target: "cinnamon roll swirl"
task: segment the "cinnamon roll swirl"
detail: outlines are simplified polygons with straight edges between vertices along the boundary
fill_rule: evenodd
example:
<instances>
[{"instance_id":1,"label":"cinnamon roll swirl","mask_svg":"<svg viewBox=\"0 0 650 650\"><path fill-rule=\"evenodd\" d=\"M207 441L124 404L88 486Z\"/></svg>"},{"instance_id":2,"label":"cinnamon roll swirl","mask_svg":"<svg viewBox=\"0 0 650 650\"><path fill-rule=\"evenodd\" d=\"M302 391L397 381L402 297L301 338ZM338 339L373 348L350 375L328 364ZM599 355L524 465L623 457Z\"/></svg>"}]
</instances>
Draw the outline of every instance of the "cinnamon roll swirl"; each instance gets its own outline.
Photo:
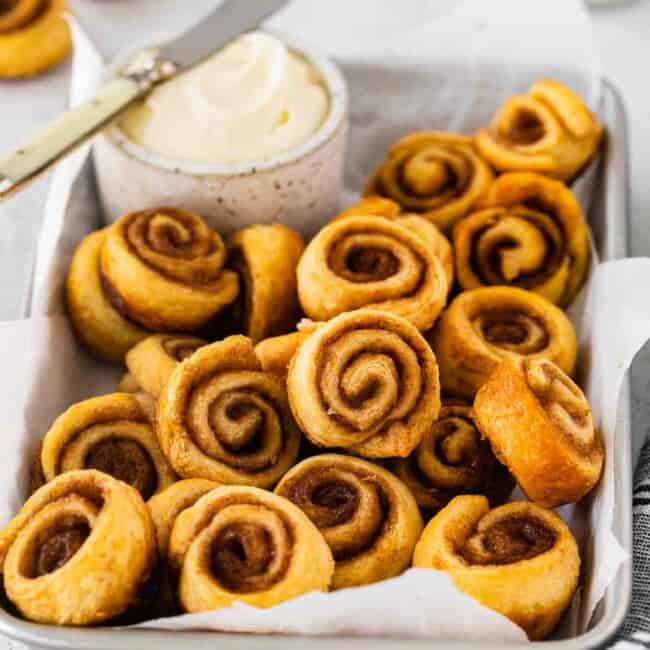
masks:
<instances>
[{"instance_id":1,"label":"cinnamon roll swirl","mask_svg":"<svg viewBox=\"0 0 650 650\"><path fill-rule=\"evenodd\" d=\"M327 591L332 578L334 563L329 547L315 526L299 508L284 498L254 487L224 486L211 491L178 516L172 529L168 557L171 571L179 576L178 597L185 612L197 612L228 607L235 599L257 607L269 607L313 590Z\"/></svg>"},{"instance_id":2,"label":"cinnamon roll swirl","mask_svg":"<svg viewBox=\"0 0 650 650\"><path fill-rule=\"evenodd\" d=\"M275 493L288 499L301 508L322 533L332 552L336 563L331 589L365 585L399 575L409 566L415 544L422 530L422 521L416 502L406 486L387 470L367 461L337 454L324 454L303 460L286 474L275 489Z\"/></svg>"},{"instance_id":3,"label":"cinnamon roll swirl","mask_svg":"<svg viewBox=\"0 0 650 650\"><path fill-rule=\"evenodd\" d=\"M151 517L140 495L136 490L104 473L92 470L74 470L56 477L31 496L18 514L0 534L0 561L7 596L25 618L41 623L64 625L87 625L100 623L121 614L136 598L139 589L146 581L156 560L156 543Z\"/></svg>"},{"instance_id":4,"label":"cinnamon roll swirl","mask_svg":"<svg viewBox=\"0 0 650 650\"><path fill-rule=\"evenodd\" d=\"M131 349L126 355L125 361L130 374L137 386L157 399L173 371L178 364L199 348L207 344L204 340L194 337L179 335L163 335L149 336ZM127 388L131 385L127 382Z\"/></svg>"},{"instance_id":5,"label":"cinnamon roll swirl","mask_svg":"<svg viewBox=\"0 0 650 650\"><path fill-rule=\"evenodd\" d=\"M174 521L179 514L196 503L204 495L222 484L204 479L184 479L176 482L149 499L147 503L154 525L159 553L162 558L166 558L169 542Z\"/></svg>"},{"instance_id":6,"label":"cinnamon roll swirl","mask_svg":"<svg viewBox=\"0 0 650 650\"><path fill-rule=\"evenodd\" d=\"M495 286L481 288L463 292L454 299L431 334L431 342L439 364L442 389L451 395L472 398L503 358L548 358L569 374L573 372L577 351L577 343L575 331L567 316L557 307L538 294L512 287Z\"/></svg>"},{"instance_id":7,"label":"cinnamon roll swirl","mask_svg":"<svg viewBox=\"0 0 650 650\"><path fill-rule=\"evenodd\" d=\"M301 429L312 442L323 447L344 447L354 454L376 458L408 455L418 444L438 416L440 405L440 393L437 364L431 349L417 329L404 319L382 311L363 309L340 315L319 326L299 348L291 363L287 379L287 388L292 411Z\"/></svg>"},{"instance_id":8,"label":"cinnamon roll swirl","mask_svg":"<svg viewBox=\"0 0 650 650\"><path fill-rule=\"evenodd\" d=\"M51 481L59 474L79 469L97 469L132 486L146 499L170 485L176 480L176 476L162 452L151 424L149 411L136 395L124 393L114 393L77 402L58 417L43 438L40 457L43 474L46 481Z\"/></svg>"},{"instance_id":9,"label":"cinnamon roll swirl","mask_svg":"<svg viewBox=\"0 0 650 650\"><path fill-rule=\"evenodd\" d=\"M228 242L229 266L239 273L241 290L239 299L235 304L235 319L241 326L240 330L255 342L288 332L294 328L299 318L300 310L297 293L296 268L305 246L303 239L297 232L281 224L250 226L235 233Z\"/></svg>"},{"instance_id":10,"label":"cinnamon roll swirl","mask_svg":"<svg viewBox=\"0 0 650 650\"><path fill-rule=\"evenodd\" d=\"M239 292L237 274L223 268L226 260L226 248L219 234L209 228L202 218L188 211L171 208L161 208L130 213L122 217L110 227L101 254L101 271L104 288L113 305L126 317L153 331L195 331L218 312L234 301Z\"/></svg>"},{"instance_id":11,"label":"cinnamon roll swirl","mask_svg":"<svg viewBox=\"0 0 650 650\"><path fill-rule=\"evenodd\" d=\"M551 633L569 604L578 584L580 560L577 544L566 524L553 512L529 502L514 502L490 510L488 500L483 496L465 495L456 497L428 523L415 549L412 566L446 571L460 590L507 617L525 630L531 640L541 640Z\"/></svg>"},{"instance_id":12,"label":"cinnamon roll swirl","mask_svg":"<svg viewBox=\"0 0 650 650\"><path fill-rule=\"evenodd\" d=\"M574 177L595 154L603 132L602 125L577 95L567 86L549 79L543 79L534 83L526 94L510 97L500 108L489 127L481 130L476 137L476 144L482 155L499 171L530 170L567 181Z\"/></svg>"},{"instance_id":13,"label":"cinnamon roll swirl","mask_svg":"<svg viewBox=\"0 0 650 650\"><path fill-rule=\"evenodd\" d=\"M502 175L493 183L479 203L480 209L456 224L453 235L457 278L463 290L489 285L503 285L516 286L536 292L558 305L568 306L584 282L588 268L590 254L589 231L581 209L574 195L563 183L529 172L515 172Z\"/></svg>"},{"instance_id":14,"label":"cinnamon roll swirl","mask_svg":"<svg viewBox=\"0 0 650 650\"><path fill-rule=\"evenodd\" d=\"M448 287L443 265L424 240L406 227L382 217L372 216L355 216L336 220L325 226L307 246L297 269L299 300L307 316L315 320L327 320L340 313L364 307L384 310L410 320L421 330L429 329L445 305Z\"/></svg>"},{"instance_id":15,"label":"cinnamon roll swirl","mask_svg":"<svg viewBox=\"0 0 650 650\"><path fill-rule=\"evenodd\" d=\"M0 4L0 77L10 78L31 76L55 66L68 56L72 48L72 43L69 27L65 17L69 9L65 0L3 0Z\"/></svg>"},{"instance_id":16,"label":"cinnamon roll swirl","mask_svg":"<svg viewBox=\"0 0 650 650\"><path fill-rule=\"evenodd\" d=\"M66 280L66 300L68 311L73 327L84 344L93 351L109 361L122 362L127 351L141 340L147 337L149 333L123 316L111 303L104 290L100 270L100 255L109 230L105 228L91 233L83 239L75 251Z\"/></svg>"},{"instance_id":17,"label":"cinnamon roll swirl","mask_svg":"<svg viewBox=\"0 0 650 650\"><path fill-rule=\"evenodd\" d=\"M456 221L468 213L473 204L493 180L493 174L489 166L475 148L471 137L444 132L430 131L413 133L401 139L390 148L387 159L370 177L364 190L364 196L369 197L377 195L395 200L404 211L417 213L427 218L444 231L448 231Z\"/></svg>"},{"instance_id":18,"label":"cinnamon roll swirl","mask_svg":"<svg viewBox=\"0 0 650 650\"><path fill-rule=\"evenodd\" d=\"M578 501L595 486L601 475L604 457L603 446L594 428L590 406L582 391L559 367L547 360L534 358L515 361L510 359L502 362L477 394L473 411L477 425L490 442L496 455L506 464L529 499L544 506L551 507Z\"/></svg>"},{"instance_id":19,"label":"cinnamon roll swirl","mask_svg":"<svg viewBox=\"0 0 650 650\"><path fill-rule=\"evenodd\" d=\"M447 278L449 289L452 285L454 276L453 252L450 242L432 222L415 214L402 213L400 205L394 201L381 197L376 196L365 198L351 206L331 220L338 220L353 216L382 216L395 221L400 225L404 226L416 233L427 243L433 253L441 262Z\"/></svg>"},{"instance_id":20,"label":"cinnamon roll swirl","mask_svg":"<svg viewBox=\"0 0 650 650\"><path fill-rule=\"evenodd\" d=\"M233 336L200 348L174 370L159 399L157 415L157 432L163 451L178 474L184 478L203 478L222 483L272 487L295 461L300 443L300 433L291 415L283 379L262 370L251 340L242 336Z\"/></svg>"},{"instance_id":21,"label":"cinnamon roll swirl","mask_svg":"<svg viewBox=\"0 0 650 650\"><path fill-rule=\"evenodd\" d=\"M439 417L409 457L395 460L394 472L409 488L418 504L427 513L436 513L454 497L460 494L481 494L487 496L493 506L505 501L514 487L514 482L507 469L495 458L488 441L482 437L471 416L471 406L460 401L444 400Z\"/></svg>"}]
</instances>

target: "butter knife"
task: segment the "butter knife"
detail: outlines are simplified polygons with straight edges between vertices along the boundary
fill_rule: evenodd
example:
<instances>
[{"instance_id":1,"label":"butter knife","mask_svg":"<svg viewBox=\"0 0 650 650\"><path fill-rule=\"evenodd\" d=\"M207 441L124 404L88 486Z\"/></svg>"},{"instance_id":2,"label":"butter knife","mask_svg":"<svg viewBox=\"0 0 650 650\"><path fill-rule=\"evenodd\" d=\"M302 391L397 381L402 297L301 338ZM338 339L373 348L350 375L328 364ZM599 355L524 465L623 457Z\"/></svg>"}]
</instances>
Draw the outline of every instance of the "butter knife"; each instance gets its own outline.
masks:
<instances>
[{"instance_id":1,"label":"butter knife","mask_svg":"<svg viewBox=\"0 0 650 650\"><path fill-rule=\"evenodd\" d=\"M147 48L135 54L114 79L103 85L92 99L60 115L49 124L33 133L26 141L5 154L0 154L0 200L16 192L86 140L101 130L133 102L142 98L159 83L167 80L198 63L242 33L255 28L265 19L286 5L289 0L225 0L201 21L178 38L156 48Z\"/></svg>"}]
</instances>

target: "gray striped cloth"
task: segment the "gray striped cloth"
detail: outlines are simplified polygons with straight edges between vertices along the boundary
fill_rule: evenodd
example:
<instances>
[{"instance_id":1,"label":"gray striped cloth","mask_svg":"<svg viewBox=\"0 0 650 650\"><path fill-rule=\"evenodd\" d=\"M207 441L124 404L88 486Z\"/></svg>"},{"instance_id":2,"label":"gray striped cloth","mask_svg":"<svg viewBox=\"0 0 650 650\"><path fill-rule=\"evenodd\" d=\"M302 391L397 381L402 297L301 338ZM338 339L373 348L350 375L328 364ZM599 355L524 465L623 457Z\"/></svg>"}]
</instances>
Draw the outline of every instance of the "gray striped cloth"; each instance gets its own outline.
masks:
<instances>
[{"instance_id":1,"label":"gray striped cloth","mask_svg":"<svg viewBox=\"0 0 650 650\"><path fill-rule=\"evenodd\" d=\"M633 509L633 537L634 541L633 558L633 587L631 607L613 646L613 650L638 650L642 648L650 648L650 440L644 446L640 455L634 478Z\"/></svg>"}]
</instances>

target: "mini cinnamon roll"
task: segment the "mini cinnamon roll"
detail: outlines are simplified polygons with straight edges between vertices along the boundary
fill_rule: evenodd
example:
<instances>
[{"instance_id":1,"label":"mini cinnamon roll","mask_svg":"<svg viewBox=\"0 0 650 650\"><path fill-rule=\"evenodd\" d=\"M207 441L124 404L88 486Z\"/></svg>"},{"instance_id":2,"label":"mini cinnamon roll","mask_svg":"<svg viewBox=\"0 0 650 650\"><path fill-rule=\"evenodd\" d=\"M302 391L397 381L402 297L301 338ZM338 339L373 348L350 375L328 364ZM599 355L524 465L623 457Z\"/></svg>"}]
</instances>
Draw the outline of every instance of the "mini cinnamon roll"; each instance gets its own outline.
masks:
<instances>
[{"instance_id":1,"label":"mini cinnamon roll","mask_svg":"<svg viewBox=\"0 0 650 650\"><path fill-rule=\"evenodd\" d=\"M291 363L287 379L287 388L292 411L301 429L312 442L323 447L343 447L355 454L372 458L406 456L415 448L437 418L440 406L440 393L437 364L431 349L417 329L406 320L388 313L370 309L364 309L340 315L319 326L299 348Z\"/></svg>"},{"instance_id":2,"label":"mini cinnamon roll","mask_svg":"<svg viewBox=\"0 0 650 650\"><path fill-rule=\"evenodd\" d=\"M468 214L474 203L493 180L493 174L489 166L474 147L472 137L442 132L430 131L413 133L401 139L390 148L387 159L370 177L364 190L364 196L371 197L376 195L392 199L399 204L404 212L413 212L424 216L444 231L449 231L457 220Z\"/></svg>"},{"instance_id":3,"label":"mini cinnamon roll","mask_svg":"<svg viewBox=\"0 0 650 650\"><path fill-rule=\"evenodd\" d=\"M584 282L588 268L590 254L589 231L581 209L574 195L563 183L529 172L514 172L501 175L492 185L479 203L480 209L456 224L453 237L457 278L463 290L489 285L505 285L516 286L536 292L558 305L568 306Z\"/></svg>"},{"instance_id":4,"label":"mini cinnamon roll","mask_svg":"<svg viewBox=\"0 0 650 650\"><path fill-rule=\"evenodd\" d=\"M146 581L156 561L156 541L151 517L140 495L136 490L104 473L92 470L74 470L60 475L42 487L28 499L19 513L0 534L0 559L5 590L9 599L25 618L41 623L63 625L89 625L104 622L120 614L135 601L139 589Z\"/></svg>"},{"instance_id":5,"label":"mini cinnamon roll","mask_svg":"<svg viewBox=\"0 0 650 650\"><path fill-rule=\"evenodd\" d=\"M503 358L548 358L569 374L573 373L577 352L577 343L575 331L567 316L557 307L537 294L517 288L496 286L481 288L463 292L454 299L431 334L431 342L439 364L442 389L451 395L472 398Z\"/></svg>"},{"instance_id":6,"label":"mini cinnamon roll","mask_svg":"<svg viewBox=\"0 0 650 650\"><path fill-rule=\"evenodd\" d=\"M395 460L394 472L409 488L418 504L427 513L436 513L454 497L460 494L484 494L493 506L505 501L514 487L514 482L508 471L495 457L487 440L483 439L471 417L471 405L455 400L444 400L439 417L409 457Z\"/></svg>"},{"instance_id":7,"label":"mini cinnamon roll","mask_svg":"<svg viewBox=\"0 0 650 650\"><path fill-rule=\"evenodd\" d=\"M382 216L390 219L418 234L429 246L434 255L441 261L447 278L449 289L452 285L454 276L453 252L450 242L432 222L415 214L403 213L399 204L389 199L376 196L362 199L333 218L332 221L338 220L352 216Z\"/></svg>"},{"instance_id":8,"label":"mini cinnamon roll","mask_svg":"<svg viewBox=\"0 0 650 650\"><path fill-rule=\"evenodd\" d=\"M68 56L72 48L72 43L69 27L65 17L69 9L65 0L3 0L0 4L0 77L10 78L31 76L55 66Z\"/></svg>"},{"instance_id":9,"label":"mini cinnamon roll","mask_svg":"<svg viewBox=\"0 0 650 650\"><path fill-rule=\"evenodd\" d=\"M184 478L203 478L222 483L272 487L295 461L300 443L300 433L291 415L283 379L262 370L251 340L242 336L233 336L201 348L175 368L160 397L157 414L157 432L163 451L178 474Z\"/></svg>"},{"instance_id":10,"label":"mini cinnamon roll","mask_svg":"<svg viewBox=\"0 0 650 650\"><path fill-rule=\"evenodd\" d=\"M578 501L595 486L601 475L604 457L603 446L594 428L590 406L583 392L559 367L545 359L525 359L516 361L509 359L502 362L477 394L473 413L478 426L490 442L495 453L510 470L529 499L544 506L551 507Z\"/></svg>"},{"instance_id":11,"label":"mini cinnamon roll","mask_svg":"<svg viewBox=\"0 0 650 650\"><path fill-rule=\"evenodd\" d=\"M570 530L556 513L529 502L513 502L490 510L487 498L475 494L456 497L428 523L415 549L412 566L442 570L448 573L458 588L486 606L499 612L524 629L531 640L542 640L552 632L570 602L578 584L580 560L577 544Z\"/></svg>"},{"instance_id":12,"label":"mini cinnamon roll","mask_svg":"<svg viewBox=\"0 0 650 650\"><path fill-rule=\"evenodd\" d=\"M153 522L156 533L157 545L161 558L166 558L172 527L177 516L182 512L193 505L203 496L222 484L204 479L184 479L176 482L149 499L147 503Z\"/></svg>"},{"instance_id":13,"label":"mini cinnamon roll","mask_svg":"<svg viewBox=\"0 0 650 650\"><path fill-rule=\"evenodd\" d=\"M130 374L137 386L157 399L173 371L180 362L189 356L199 348L207 344L204 340L194 337L179 335L163 335L149 336L131 349L126 355L125 361Z\"/></svg>"},{"instance_id":14,"label":"mini cinnamon roll","mask_svg":"<svg viewBox=\"0 0 650 650\"><path fill-rule=\"evenodd\" d=\"M241 326L240 330L255 342L288 332L294 328L299 318L300 310L297 293L296 267L306 245L299 233L281 224L250 226L235 233L228 242L229 266L239 273L241 290L239 299L235 304L235 319Z\"/></svg>"},{"instance_id":15,"label":"mini cinnamon roll","mask_svg":"<svg viewBox=\"0 0 650 650\"><path fill-rule=\"evenodd\" d=\"M143 405L138 396L125 393L115 393L88 399L73 405L57 418L43 438L41 453L41 464L45 480L50 481L63 472L80 469L97 469L130 485L140 492L144 500L164 489L176 480L176 476L162 453L151 423L147 405Z\"/></svg>"},{"instance_id":16,"label":"mini cinnamon roll","mask_svg":"<svg viewBox=\"0 0 650 650\"><path fill-rule=\"evenodd\" d=\"M224 486L211 491L178 516L172 529L168 557L171 571L179 576L178 597L185 612L197 612L228 607L235 599L256 607L269 607L311 591L327 591L332 578L334 563L329 547L318 530L301 510L288 500L258 488L241 486Z\"/></svg>"},{"instance_id":17,"label":"mini cinnamon roll","mask_svg":"<svg viewBox=\"0 0 650 650\"><path fill-rule=\"evenodd\" d=\"M595 154L603 132L602 125L577 95L567 86L549 79L543 79L534 83L526 94L510 97L500 108L489 127L480 130L476 138L477 147L486 160L500 171L530 170L567 181L574 177Z\"/></svg>"},{"instance_id":18,"label":"mini cinnamon roll","mask_svg":"<svg viewBox=\"0 0 650 650\"><path fill-rule=\"evenodd\" d=\"M110 226L101 254L101 271L104 288L113 306L126 317L153 331L194 331L203 325L218 312L234 301L239 292L236 272L223 269L226 259L226 248L219 234L209 228L202 218L188 211L172 208L160 208L129 213Z\"/></svg>"},{"instance_id":19,"label":"mini cinnamon roll","mask_svg":"<svg viewBox=\"0 0 650 650\"><path fill-rule=\"evenodd\" d=\"M364 307L383 310L408 319L421 330L429 329L445 305L448 287L444 269L440 261L421 237L408 228L386 218L374 216L354 216L334 221L324 227L308 245L297 269L299 299L307 316L315 320L327 320L340 313Z\"/></svg>"},{"instance_id":20,"label":"mini cinnamon roll","mask_svg":"<svg viewBox=\"0 0 650 650\"><path fill-rule=\"evenodd\" d=\"M75 251L66 280L66 299L68 311L74 329L85 345L93 351L109 361L122 362L127 351L149 334L146 330L127 319L113 306L104 291L100 271L100 254L109 230L105 228L91 233L83 239Z\"/></svg>"},{"instance_id":21,"label":"mini cinnamon roll","mask_svg":"<svg viewBox=\"0 0 650 650\"><path fill-rule=\"evenodd\" d=\"M324 454L303 460L286 474L275 489L275 493L288 499L301 508L322 533L332 552L336 563L331 589L365 585L399 575L409 566L415 545L422 530L422 520L415 500L405 485L387 470L367 461L337 454Z\"/></svg>"}]
</instances>

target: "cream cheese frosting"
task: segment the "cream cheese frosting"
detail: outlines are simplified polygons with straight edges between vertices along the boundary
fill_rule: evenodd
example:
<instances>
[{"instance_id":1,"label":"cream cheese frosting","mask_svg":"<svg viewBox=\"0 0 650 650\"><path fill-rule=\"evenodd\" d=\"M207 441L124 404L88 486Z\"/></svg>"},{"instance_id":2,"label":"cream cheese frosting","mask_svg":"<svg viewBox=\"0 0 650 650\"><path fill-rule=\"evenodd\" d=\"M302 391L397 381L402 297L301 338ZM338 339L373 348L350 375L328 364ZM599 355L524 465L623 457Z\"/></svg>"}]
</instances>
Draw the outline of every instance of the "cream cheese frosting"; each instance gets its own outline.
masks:
<instances>
[{"instance_id":1,"label":"cream cheese frosting","mask_svg":"<svg viewBox=\"0 0 650 650\"><path fill-rule=\"evenodd\" d=\"M196 163L233 164L268 158L290 150L306 141L323 123L329 109L328 93L316 69L275 37L261 32L253 32L239 37L230 44L191 70L159 86L141 103L128 110L120 120L120 127L130 140L167 158Z\"/></svg>"}]
</instances>

